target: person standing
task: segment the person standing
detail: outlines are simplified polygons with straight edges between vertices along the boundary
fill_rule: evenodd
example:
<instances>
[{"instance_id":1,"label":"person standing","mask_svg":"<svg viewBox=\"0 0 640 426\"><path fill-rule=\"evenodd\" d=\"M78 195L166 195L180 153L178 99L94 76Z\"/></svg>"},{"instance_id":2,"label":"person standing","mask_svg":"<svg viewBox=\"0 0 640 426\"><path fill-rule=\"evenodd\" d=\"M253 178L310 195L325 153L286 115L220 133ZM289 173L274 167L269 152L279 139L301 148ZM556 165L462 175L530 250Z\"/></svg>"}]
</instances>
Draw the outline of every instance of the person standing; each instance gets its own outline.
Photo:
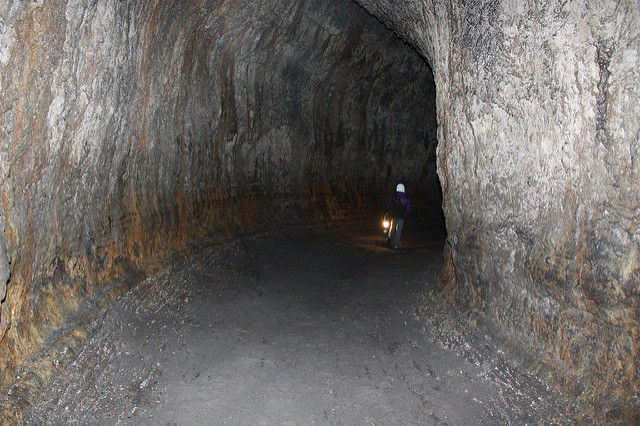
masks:
<instances>
[{"instance_id":1,"label":"person standing","mask_svg":"<svg viewBox=\"0 0 640 426\"><path fill-rule=\"evenodd\" d=\"M401 236L404 223L411 210L411 205L410 200L405 193L405 188L403 184L399 183L396 188L396 193L392 196L387 204L387 215L393 219L387 236L386 244L390 246L393 238L393 247L397 249L401 248Z\"/></svg>"}]
</instances>

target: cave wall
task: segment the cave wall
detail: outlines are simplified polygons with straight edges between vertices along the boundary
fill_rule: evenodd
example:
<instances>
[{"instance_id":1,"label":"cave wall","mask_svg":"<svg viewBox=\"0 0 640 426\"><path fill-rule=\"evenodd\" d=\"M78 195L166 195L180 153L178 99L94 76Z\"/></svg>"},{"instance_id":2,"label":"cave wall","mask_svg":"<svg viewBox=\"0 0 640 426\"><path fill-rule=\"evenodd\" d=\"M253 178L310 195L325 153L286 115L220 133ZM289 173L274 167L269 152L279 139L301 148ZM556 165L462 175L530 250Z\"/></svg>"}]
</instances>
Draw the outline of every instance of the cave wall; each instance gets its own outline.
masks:
<instances>
[{"instance_id":1,"label":"cave wall","mask_svg":"<svg viewBox=\"0 0 640 426\"><path fill-rule=\"evenodd\" d=\"M639 2L591 1L580 2L458 1L357 0L361 4L420 51L433 67L437 87L438 135L438 173L442 182L447 231L448 285L457 300L485 314L509 342L525 350L534 351L565 388L589 403L608 420L638 417L640 378L640 152L640 6Z\"/></svg>"},{"instance_id":2,"label":"cave wall","mask_svg":"<svg viewBox=\"0 0 640 426\"><path fill-rule=\"evenodd\" d=\"M406 181L410 190L438 188L434 170L428 168L429 156L435 156L435 99L433 78L427 64L408 46L350 0L301 2L279 1L79 1L47 0L35 2L16 0L0 4L0 225L0 367L2 388L10 383L17 367L82 301L123 273L144 277L193 241L249 230L258 225L292 219L289 207L317 209L318 199L331 207L333 197L351 202L385 191L400 178Z\"/></svg>"}]
</instances>

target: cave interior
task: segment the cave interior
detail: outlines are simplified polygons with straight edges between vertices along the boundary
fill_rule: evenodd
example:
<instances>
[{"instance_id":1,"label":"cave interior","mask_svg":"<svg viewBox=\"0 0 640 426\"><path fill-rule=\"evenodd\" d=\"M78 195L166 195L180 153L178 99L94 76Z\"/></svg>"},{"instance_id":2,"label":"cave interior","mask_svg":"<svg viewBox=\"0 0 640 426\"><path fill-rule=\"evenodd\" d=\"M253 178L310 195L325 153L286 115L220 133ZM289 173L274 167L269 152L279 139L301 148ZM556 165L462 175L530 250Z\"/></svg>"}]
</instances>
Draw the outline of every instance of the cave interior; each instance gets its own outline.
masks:
<instances>
[{"instance_id":1,"label":"cave interior","mask_svg":"<svg viewBox=\"0 0 640 426\"><path fill-rule=\"evenodd\" d=\"M439 268L437 291L453 308L467 313L570 397L589 409L593 419L635 421L640 414L640 136L640 8L637 3L552 1L543 3L367 0L261 1L182 0L173 2L11 0L0 6L0 225L0 383L3 394L21 384L19 372L28 367L41 388L53 373L32 367L45 348L60 340L87 301L116 300L141 282L206 247L223 245L249 234L321 223L370 223L377 233L387 200L401 181L414 206L405 232L437 245Z\"/></svg>"}]
</instances>

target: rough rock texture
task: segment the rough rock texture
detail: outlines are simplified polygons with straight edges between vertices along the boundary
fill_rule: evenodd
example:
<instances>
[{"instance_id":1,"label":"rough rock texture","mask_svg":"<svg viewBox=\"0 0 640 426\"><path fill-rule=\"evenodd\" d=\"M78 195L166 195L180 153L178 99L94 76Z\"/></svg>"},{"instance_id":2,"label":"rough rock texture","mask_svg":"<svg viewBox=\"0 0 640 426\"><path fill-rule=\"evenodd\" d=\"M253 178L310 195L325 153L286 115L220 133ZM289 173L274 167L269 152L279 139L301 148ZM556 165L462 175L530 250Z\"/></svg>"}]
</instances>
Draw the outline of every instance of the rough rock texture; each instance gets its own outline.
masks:
<instances>
[{"instance_id":1,"label":"rough rock texture","mask_svg":"<svg viewBox=\"0 0 640 426\"><path fill-rule=\"evenodd\" d=\"M319 200L332 207L334 197L352 204L388 189L390 182L403 178L411 190L438 192L437 179L428 159L435 156L435 101L433 77L424 59L351 1L121 1L9 0L0 5L0 225L4 231L0 239L0 366L2 386L7 386L17 367L86 297L122 272L135 270L143 274L159 267L161 261L193 241L274 220L291 218L282 200L301 208Z\"/></svg>"},{"instance_id":2,"label":"rough rock texture","mask_svg":"<svg viewBox=\"0 0 640 426\"><path fill-rule=\"evenodd\" d=\"M4 231L0 235L0 303L3 301L6 295L6 285L10 277L10 253L7 246L6 239L4 236ZM0 216L0 220L2 219Z\"/></svg>"},{"instance_id":3,"label":"rough rock texture","mask_svg":"<svg viewBox=\"0 0 640 426\"><path fill-rule=\"evenodd\" d=\"M512 1L459 1L357 0L420 51L433 67L437 90L438 120L438 172L443 186L444 208L448 233L447 254L452 290L457 299L485 312L510 340L526 350L534 349L571 392L590 402L608 420L639 417L640 403L640 259L640 3L629 1L524 2Z\"/></svg>"},{"instance_id":4,"label":"rough rock texture","mask_svg":"<svg viewBox=\"0 0 640 426\"><path fill-rule=\"evenodd\" d=\"M463 311L447 304L437 278L442 267L443 235L425 231L423 225L409 220L404 242L408 249L401 254L384 247L376 223L291 229L241 238L230 244L209 247L140 283L84 328L88 338L61 358L53 378L21 420L7 404L1 413L23 424L139 425L194 424L234 424L459 425L590 424L578 409L576 401L548 385L549 379L527 372L526 366L478 327Z\"/></svg>"}]
</instances>

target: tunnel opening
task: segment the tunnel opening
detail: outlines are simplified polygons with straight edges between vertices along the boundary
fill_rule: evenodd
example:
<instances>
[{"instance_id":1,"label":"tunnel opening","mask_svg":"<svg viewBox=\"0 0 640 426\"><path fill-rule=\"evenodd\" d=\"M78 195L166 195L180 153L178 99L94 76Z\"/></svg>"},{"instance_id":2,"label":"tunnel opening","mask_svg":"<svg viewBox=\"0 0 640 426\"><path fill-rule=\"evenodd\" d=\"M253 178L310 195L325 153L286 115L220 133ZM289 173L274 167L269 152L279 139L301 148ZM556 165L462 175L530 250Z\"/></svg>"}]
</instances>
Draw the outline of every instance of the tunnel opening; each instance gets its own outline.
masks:
<instances>
[{"instance_id":1,"label":"tunnel opening","mask_svg":"<svg viewBox=\"0 0 640 426\"><path fill-rule=\"evenodd\" d=\"M137 282L199 247L261 229L270 229L291 222L333 221L368 218L378 236L383 205L398 182L404 183L415 207L406 234L434 224L432 212L442 205L435 161L436 136L435 85L429 64L402 40L353 1L329 2L244 2L177 2L140 6L130 2L101 2L79 6L50 2L3 11L12 38L1 71L12 84L4 88L8 110L12 130L2 175L4 232L1 239L2 267L11 271L2 285L0 351L3 391L14 382L16 372L36 350L57 337L69 318L97 296L123 294ZM21 376L23 385L35 377L45 384L52 367ZM60 340L81 342L73 332ZM56 36L45 39L36 36L45 32ZM54 352L37 355L57 359Z\"/></svg>"},{"instance_id":2,"label":"tunnel opening","mask_svg":"<svg viewBox=\"0 0 640 426\"><path fill-rule=\"evenodd\" d=\"M590 404L598 420L636 419L638 411L638 282L639 272L637 106L638 25L608 25L639 21L638 8L571 4L514 6L511 2L399 2L387 0L292 1L198 1L154 2L118 1L85 2L45 1L8 3L0 8L0 273L0 390L17 389L2 411L11 415L45 385L63 358L91 335L70 320L121 300L147 313L155 301L171 273L192 278L185 293L169 285L181 313L188 314L189 300L214 300L214 291L199 299L198 286L208 279L221 285L236 278L202 264L220 259L203 248L232 247L223 265L239 274L248 315L267 291L259 284L272 266L290 272L291 263L269 258L246 242L263 231L286 230L298 249L288 254L327 279L304 281L327 292L308 299L289 288L302 325L311 318L338 328L343 318L352 318L353 334L362 326L386 328L385 312L391 313L400 336L407 314L421 311L407 298L394 305L408 290L418 303L435 305L419 286L428 280L441 290L438 269L445 237L444 296L452 313L465 309L458 324L481 324L531 359L578 402ZM314 232L295 234L296 225L335 223L337 236L363 239L362 228L348 232L350 223L368 223L367 237L379 241L383 205L401 181L415 205L405 233L436 243L397 255L367 241L359 247ZM373 331L378 356L392 358L425 346L402 345ZM489 421L530 420L508 409L481 412ZM430 389L411 392L415 412L424 414L426 393L441 385L429 382ZM474 362L487 341L474 334L475 350L462 353ZM456 340L434 322L435 339L444 345ZM286 274L269 281L277 294L292 277ZM431 376L423 353L411 368ZM490 361L501 381L525 376L500 376L504 359ZM218 307L233 299L234 293L221 291ZM340 311L340 303L351 299L367 305L350 304L351 311ZM202 255L196 263L179 263L198 251ZM150 289L151 304L133 289ZM547 386L528 377L536 393ZM274 252L284 248L256 238ZM544 408L559 413L550 396ZM366 286L369 272L376 272L373 286ZM255 267L254 259L262 259L267 268ZM234 255L246 258L238 269ZM36 369L18 371L30 361ZM338 343L349 346L348 332ZM310 336L294 326L295 336ZM314 249L310 237L323 243ZM204 331L190 318L194 331Z\"/></svg>"}]
</instances>

